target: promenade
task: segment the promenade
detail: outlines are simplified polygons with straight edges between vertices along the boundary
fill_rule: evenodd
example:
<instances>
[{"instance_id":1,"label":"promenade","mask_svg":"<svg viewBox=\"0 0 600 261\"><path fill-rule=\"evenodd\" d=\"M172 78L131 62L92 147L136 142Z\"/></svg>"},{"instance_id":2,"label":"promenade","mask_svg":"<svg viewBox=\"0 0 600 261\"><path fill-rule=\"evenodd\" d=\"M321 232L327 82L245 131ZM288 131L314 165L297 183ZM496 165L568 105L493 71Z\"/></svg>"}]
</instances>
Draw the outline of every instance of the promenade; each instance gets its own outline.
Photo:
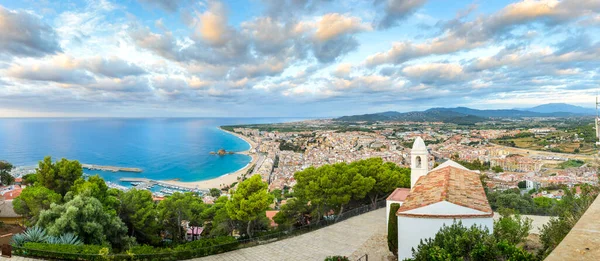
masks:
<instances>
[{"instance_id":1,"label":"promenade","mask_svg":"<svg viewBox=\"0 0 600 261\"><path fill-rule=\"evenodd\" d=\"M350 257L354 260L368 252L370 261L388 260L383 256L388 254L387 245L387 241L375 240L376 239L384 238L386 234L385 217L385 208L383 208L353 217L346 220L305 234L275 242L253 247L246 248L211 256L193 259L191 260L212 261L245 261L262 260L266 261L299 260L316 260L321 261L328 256L340 255Z\"/></svg>"}]
</instances>

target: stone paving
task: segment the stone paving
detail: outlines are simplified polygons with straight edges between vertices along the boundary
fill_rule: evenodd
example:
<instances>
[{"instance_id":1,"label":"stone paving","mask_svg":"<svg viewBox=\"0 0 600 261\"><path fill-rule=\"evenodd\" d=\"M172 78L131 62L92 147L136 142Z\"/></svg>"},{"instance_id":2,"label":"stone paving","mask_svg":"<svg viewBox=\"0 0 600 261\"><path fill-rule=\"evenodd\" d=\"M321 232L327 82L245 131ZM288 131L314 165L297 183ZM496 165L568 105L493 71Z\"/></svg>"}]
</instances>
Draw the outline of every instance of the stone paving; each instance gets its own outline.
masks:
<instances>
[{"instance_id":1,"label":"stone paving","mask_svg":"<svg viewBox=\"0 0 600 261\"><path fill-rule=\"evenodd\" d=\"M217 255L194 259L192 260L211 261L247 261L255 260L276 261L287 260L291 261L296 260L317 260L322 261L325 257L334 255L351 256L361 256L366 253L357 253L363 251L367 251L363 245L371 238L378 235L385 234L385 208L360 215L330 226L323 228L294 237L271 243L237 250Z\"/></svg>"}]
</instances>

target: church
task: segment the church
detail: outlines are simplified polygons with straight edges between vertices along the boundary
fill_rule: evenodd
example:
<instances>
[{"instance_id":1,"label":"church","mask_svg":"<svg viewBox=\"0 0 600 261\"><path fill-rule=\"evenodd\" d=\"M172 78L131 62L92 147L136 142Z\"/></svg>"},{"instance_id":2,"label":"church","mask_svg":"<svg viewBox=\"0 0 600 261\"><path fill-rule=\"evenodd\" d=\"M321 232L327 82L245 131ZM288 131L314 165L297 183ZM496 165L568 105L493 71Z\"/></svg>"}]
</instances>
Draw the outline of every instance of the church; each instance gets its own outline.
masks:
<instances>
[{"instance_id":1,"label":"church","mask_svg":"<svg viewBox=\"0 0 600 261\"><path fill-rule=\"evenodd\" d=\"M434 237L443 225L450 225L455 221L461 221L463 225L468 227L475 225L486 227L493 232L493 213L486 196L478 173L470 170L451 160L447 161L429 171L429 153L423 140L418 136L414 142L411 152L411 189L396 189L388 199L388 214L390 204L395 201L401 205L396 214L398 225L398 260L412 257L412 248L416 249L421 240Z\"/></svg>"}]
</instances>

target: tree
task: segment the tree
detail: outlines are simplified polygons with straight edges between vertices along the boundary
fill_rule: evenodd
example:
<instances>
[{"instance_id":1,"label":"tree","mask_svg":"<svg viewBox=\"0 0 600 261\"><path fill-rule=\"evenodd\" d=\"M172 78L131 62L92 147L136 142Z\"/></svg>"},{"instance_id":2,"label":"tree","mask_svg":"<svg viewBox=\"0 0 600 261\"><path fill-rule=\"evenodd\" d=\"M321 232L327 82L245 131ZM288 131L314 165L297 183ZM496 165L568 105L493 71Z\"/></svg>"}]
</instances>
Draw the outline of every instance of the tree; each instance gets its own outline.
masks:
<instances>
[{"instance_id":1,"label":"tree","mask_svg":"<svg viewBox=\"0 0 600 261\"><path fill-rule=\"evenodd\" d=\"M554 207L557 203L557 201L558 200L545 197L537 197L533 199L533 200L536 207L536 212L540 214L546 215L555 213L554 212Z\"/></svg>"},{"instance_id":2,"label":"tree","mask_svg":"<svg viewBox=\"0 0 600 261\"><path fill-rule=\"evenodd\" d=\"M499 239L490 234L488 229L484 227L473 226L469 228L463 226L460 221L448 226L443 226L437 234L433 238L422 240L416 249L413 248L413 260L433 260L435 261L450 260L537 260L535 256L507 241Z\"/></svg>"},{"instance_id":3,"label":"tree","mask_svg":"<svg viewBox=\"0 0 600 261\"><path fill-rule=\"evenodd\" d=\"M22 184L25 185L34 185L37 181L37 175L34 173L30 174L27 174L22 177Z\"/></svg>"},{"instance_id":4,"label":"tree","mask_svg":"<svg viewBox=\"0 0 600 261\"><path fill-rule=\"evenodd\" d=\"M209 195L213 197L217 198L221 195L221 191L219 189L215 188L211 188L209 192Z\"/></svg>"},{"instance_id":5,"label":"tree","mask_svg":"<svg viewBox=\"0 0 600 261\"><path fill-rule=\"evenodd\" d=\"M509 243L515 245L520 243L524 243L527 236L528 236L532 226L532 220L529 218L523 218L518 214L511 215L510 213L503 213L501 218L494 222L494 229L493 233L496 238L500 240L505 240Z\"/></svg>"},{"instance_id":6,"label":"tree","mask_svg":"<svg viewBox=\"0 0 600 261\"><path fill-rule=\"evenodd\" d=\"M229 200L226 196L221 196L211 205L203 211L202 216L203 219L209 221L205 229L212 236L223 236L230 235L235 227L234 221L232 221L228 214L225 206Z\"/></svg>"},{"instance_id":7,"label":"tree","mask_svg":"<svg viewBox=\"0 0 600 261\"><path fill-rule=\"evenodd\" d=\"M283 200L283 194L282 190L278 189L275 189L270 192L270 193L278 202L282 200Z\"/></svg>"},{"instance_id":8,"label":"tree","mask_svg":"<svg viewBox=\"0 0 600 261\"><path fill-rule=\"evenodd\" d=\"M11 170L15 167L10 163L5 161L0 161L0 182L4 185L10 185L14 183L15 179L11 174Z\"/></svg>"},{"instance_id":9,"label":"tree","mask_svg":"<svg viewBox=\"0 0 600 261\"><path fill-rule=\"evenodd\" d=\"M400 207L399 203L394 203L390 205L389 219L388 222L388 231L387 236L388 244L388 248L393 254L397 256L398 254L398 226L396 213Z\"/></svg>"},{"instance_id":10,"label":"tree","mask_svg":"<svg viewBox=\"0 0 600 261\"><path fill-rule=\"evenodd\" d=\"M307 202L299 198L293 198L288 200L286 204L282 206L280 210L272 219L278 224L278 228L285 229L294 226L300 226L307 225L309 221L309 217L311 212L311 209Z\"/></svg>"},{"instance_id":11,"label":"tree","mask_svg":"<svg viewBox=\"0 0 600 261\"><path fill-rule=\"evenodd\" d=\"M371 190L367 193L374 207L379 199L388 195L395 189L399 187L410 187L410 169L398 167L396 164L389 162L384 163L381 158L369 158L371 159L362 160L354 162L349 165L349 168L356 168L358 173L364 177L374 178L375 182Z\"/></svg>"},{"instance_id":12,"label":"tree","mask_svg":"<svg viewBox=\"0 0 600 261\"><path fill-rule=\"evenodd\" d=\"M268 184L262 181L260 175L255 175L250 178L245 180L240 183L235 191L233 191L231 199L226 205L227 212L232 220L236 220L247 223L246 234L251 237L252 235L252 230L251 226L253 221L258 219L260 214L264 214L264 212L273 201L273 196L267 192Z\"/></svg>"},{"instance_id":13,"label":"tree","mask_svg":"<svg viewBox=\"0 0 600 261\"><path fill-rule=\"evenodd\" d=\"M491 168L493 172L494 171L495 173L499 173L504 172L503 168L499 166L495 166Z\"/></svg>"},{"instance_id":14,"label":"tree","mask_svg":"<svg viewBox=\"0 0 600 261\"><path fill-rule=\"evenodd\" d=\"M119 216L128 228L130 236L135 236L140 244L141 243L156 245L160 242L160 230L161 228L158 219L158 212L154 203L151 192L147 190L130 189L126 192L120 194L120 201Z\"/></svg>"},{"instance_id":15,"label":"tree","mask_svg":"<svg viewBox=\"0 0 600 261\"><path fill-rule=\"evenodd\" d=\"M518 184L518 188L523 189L525 189L527 187L526 182L527 181L519 181Z\"/></svg>"},{"instance_id":16,"label":"tree","mask_svg":"<svg viewBox=\"0 0 600 261\"><path fill-rule=\"evenodd\" d=\"M182 241L184 234L182 225L182 221L189 221L190 225L203 225L202 213L206 207L201 198L191 192L183 193L179 193L177 192L161 201L158 205L159 220L161 220L164 228L172 238L172 240L177 242Z\"/></svg>"},{"instance_id":17,"label":"tree","mask_svg":"<svg viewBox=\"0 0 600 261\"><path fill-rule=\"evenodd\" d=\"M294 188L295 195L304 201L310 203L317 215L319 221L323 214L331 210L335 210L339 218L345 207L351 200L362 200L372 189L376 182L374 178L370 177L365 177L358 173L358 168L349 168L347 164L343 163L329 165L325 165L318 168L310 167L293 175L297 182Z\"/></svg>"},{"instance_id":18,"label":"tree","mask_svg":"<svg viewBox=\"0 0 600 261\"><path fill-rule=\"evenodd\" d=\"M41 186L29 186L22 190L20 195L14 199L13 204L14 209L16 213L22 215L26 216L31 224L35 224L41 211L49 209L52 204L55 204L60 202L62 198L61 195L45 187Z\"/></svg>"},{"instance_id":19,"label":"tree","mask_svg":"<svg viewBox=\"0 0 600 261\"><path fill-rule=\"evenodd\" d=\"M79 195L62 205L56 204L52 204L50 209L41 211L37 225L46 228L50 235L57 236L67 233L73 233L79 237L85 244L93 244L100 245L110 243L113 248L124 249L128 247L132 243L132 239L126 236L127 228L123 222L115 215L104 210L102 203L97 199L92 197Z\"/></svg>"},{"instance_id":20,"label":"tree","mask_svg":"<svg viewBox=\"0 0 600 261\"><path fill-rule=\"evenodd\" d=\"M40 161L36 170L37 179L40 184L64 196L70 189L74 182L82 176L83 172L81 164L75 160L71 161L64 158L57 162L53 163L51 157L47 155L44 160Z\"/></svg>"},{"instance_id":21,"label":"tree","mask_svg":"<svg viewBox=\"0 0 600 261\"><path fill-rule=\"evenodd\" d=\"M71 187L69 192L65 196L65 201L71 200L74 196L81 195L86 196L93 197L99 200L103 205L107 211L114 211L118 208L119 202L116 196L119 192L113 191L108 187L103 179L99 175L95 175L87 178L80 178L75 181Z\"/></svg>"}]
</instances>

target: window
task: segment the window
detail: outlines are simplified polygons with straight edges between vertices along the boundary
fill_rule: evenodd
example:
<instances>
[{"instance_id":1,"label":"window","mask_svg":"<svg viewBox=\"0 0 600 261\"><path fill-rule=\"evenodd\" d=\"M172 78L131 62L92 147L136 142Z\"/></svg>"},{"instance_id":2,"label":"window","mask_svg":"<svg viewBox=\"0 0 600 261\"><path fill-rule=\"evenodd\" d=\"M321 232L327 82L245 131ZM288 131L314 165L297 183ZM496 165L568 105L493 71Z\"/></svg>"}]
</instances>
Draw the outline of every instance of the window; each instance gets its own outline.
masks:
<instances>
[{"instance_id":1,"label":"window","mask_svg":"<svg viewBox=\"0 0 600 261\"><path fill-rule=\"evenodd\" d=\"M418 156L416 158L416 168L421 168L421 158L422 157Z\"/></svg>"}]
</instances>

